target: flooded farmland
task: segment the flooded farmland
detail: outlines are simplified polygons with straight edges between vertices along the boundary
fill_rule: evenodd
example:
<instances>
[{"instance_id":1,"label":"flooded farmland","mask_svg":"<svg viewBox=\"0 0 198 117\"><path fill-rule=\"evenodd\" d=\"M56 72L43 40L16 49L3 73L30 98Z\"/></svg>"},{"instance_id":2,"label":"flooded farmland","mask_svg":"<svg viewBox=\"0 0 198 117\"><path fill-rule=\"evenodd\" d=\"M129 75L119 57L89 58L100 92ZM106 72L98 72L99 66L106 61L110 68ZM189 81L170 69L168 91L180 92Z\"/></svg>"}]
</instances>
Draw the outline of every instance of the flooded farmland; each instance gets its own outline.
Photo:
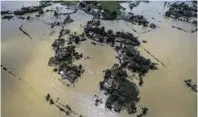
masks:
<instances>
[{"instance_id":1,"label":"flooded farmland","mask_svg":"<svg viewBox=\"0 0 198 117\"><path fill-rule=\"evenodd\" d=\"M157 69L148 71L143 77L144 82L142 86L138 85L139 80L138 75L128 81L136 83L140 99L136 104L137 112L133 114L128 114L126 109L122 109L120 113L112 111L105 107L105 102L108 98L100 88L99 83L103 80L104 74L104 70L109 69L116 63L119 64L117 57L119 53L109 44L96 42L92 40L88 39L75 45L75 51L83 54L82 58L78 60L74 60L73 64L83 66L84 71L75 83L70 83L67 79L63 79L60 74L54 71L54 67L49 66L48 62L51 57L55 56L55 52L51 45L59 36L62 28L69 29L71 34L75 32L79 35L83 33L88 21L93 20L94 16L80 8L74 13L70 14L70 18L74 21L66 24L61 23L67 15L54 16L54 11L61 13L70 13L75 11L77 5L73 5L69 6L58 3L53 3L49 6L43 7L44 14L37 17L37 12L29 13L22 15L13 15L13 19L1 19L1 63L2 67L1 72L1 102L2 104L1 113L3 117L58 117L63 117L67 116L72 117L137 117L141 112L141 107L147 107L148 111L145 117L196 117L197 105L197 96L196 92L186 85L184 81L190 79L192 83L196 84L197 80L197 32L190 33L198 27L192 24L166 17L164 15L168 8L167 6L163 7L165 2L150 1L149 3L141 2L131 10L125 2L119 4L126 10L123 10L121 16L114 20L106 20L100 19L100 25L104 27L108 30L127 32L131 33L138 38L140 45L136 47L142 57L149 59L152 63L157 63ZM139 15L143 15L148 21L156 25L156 29L135 24L128 21L124 20L125 15L130 14L129 12ZM19 9L24 6L38 5L38 2L13 2L3 1L1 4L1 11L9 10L14 11ZM69 116L58 108L62 105L69 105L72 111ZM55 104L49 104L45 98L48 93L53 100ZM95 100L98 96L102 100L102 104L95 106ZM67 34L60 37L66 40L71 37ZM53 22L60 22L60 24L51 28ZM22 30L28 34L31 38L19 30L20 25ZM179 30L172 26L179 27L184 30ZM47 8L52 11L46 12ZM29 20L26 18L30 16ZM25 17L25 19L18 18Z\"/></svg>"}]
</instances>

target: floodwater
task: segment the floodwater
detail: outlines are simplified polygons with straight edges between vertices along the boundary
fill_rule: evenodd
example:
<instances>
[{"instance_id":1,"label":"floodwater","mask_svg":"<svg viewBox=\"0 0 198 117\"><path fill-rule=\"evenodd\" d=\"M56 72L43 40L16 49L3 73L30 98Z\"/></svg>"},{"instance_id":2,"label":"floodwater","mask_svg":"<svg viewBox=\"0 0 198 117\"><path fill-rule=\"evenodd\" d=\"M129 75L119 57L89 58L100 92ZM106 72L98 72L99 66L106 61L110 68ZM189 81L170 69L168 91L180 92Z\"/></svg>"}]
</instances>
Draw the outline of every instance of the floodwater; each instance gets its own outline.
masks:
<instances>
[{"instance_id":1,"label":"floodwater","mask_svg":"<svg viewBox=\"0 0 198 117\"><path fill-rule=\"evenodd\" d=\"M83 53L83 58L75 63L78 64L82 64L86 70L83 75L73 86L67 87L68 82L61 80L60 76L53 72L53 68L48 66L48 59L54 54L51 47L52 42L57 38L60 28L59 26L52 29L45 23L56 20L50 17L41 17L37 19L28 21L16 19L8 21L3 19L1 23L2 28L1 33L1 52L2 56L1 60L2 64L8 68L16 74L16 78L12 76L5 71L1 70L2 77L1 81L2 103L2 108L1 112L3 117L65 117L65 114L61 112L54 106L50 106L45 100L45 95L49 93L54 99L59 98L60 102L65 104L69 104L74 111L87 117L135 117L135 115L127 115L125 111L120 114L108 111L104 108L104 104L97 107L94 106L94 96L95 94L104 99L106 97L100 92L98 83L103 79L103 70L111 67L117 61L115 60L116 52L109 46L92 45L90 40L77 45L77 50ZM184 79L192 79L194 84L197 82L196 77L197 67L196 69L197 37L196 33L188 33L172 28L172 25L177 25L187 30L196 28L193 25L165 18L162 17L163 7L161 2L156 3L152 2L147 5L158 6L161 10L144 10L149 12L152 11L156 20L151 20L159 26L156 30L152 30L129 24L122 20L116 21L102 21L100 25L104 25L106 29L120 30L132 32L136 36L138 36L140 41L147 40L148 43L142 43L139 49L142 55L157 63L157 61L147 54L143 49L144 48L151 52L154 56L164 63L166 67L162 66L159 62L158 70L149 72L145 77L143 86L139 88L141 100L140 99L139 105L149 107L148 117L196 117L197 104L196 93L194 92L184 84ZM83 25L93 17L81 11L79 11L75 14L70 15L74 20L74 22L64 27L80 33L83 31L79 24ZM7 4L19 4L17 8L21 7L24 2L3 2L2 8L6 9ZM23 29L31 35L32 39L30 39L17 29L23 23ZM161 16L158 17L154 11L161 11ZM50 34L54 29L55 33L51 35ZM36 3L28 2L27 5ZM145 7L148 8L153 8L157 9L157 7ZM76 117L78 115L71 115L72 117ZM147 3L142 3L144 7ZM56 5L51 7L56 9ZM151 12L147 14L151 17ZM131 29L134 29L138 32L135 32ZM89 59L83 59L87 57L88 55ZM69 12L73 10L68 10Z\"/></svg>"}]
</instances>

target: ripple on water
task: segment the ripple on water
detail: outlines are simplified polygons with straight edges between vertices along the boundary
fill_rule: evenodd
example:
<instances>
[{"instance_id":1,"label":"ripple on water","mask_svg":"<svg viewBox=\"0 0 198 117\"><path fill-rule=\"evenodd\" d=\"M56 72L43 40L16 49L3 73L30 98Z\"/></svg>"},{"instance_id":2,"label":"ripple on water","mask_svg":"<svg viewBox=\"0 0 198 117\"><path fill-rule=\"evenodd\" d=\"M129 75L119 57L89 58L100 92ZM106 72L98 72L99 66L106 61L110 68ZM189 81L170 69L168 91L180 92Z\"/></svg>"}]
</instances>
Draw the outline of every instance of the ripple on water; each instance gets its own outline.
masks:
<instances>
[{"instance_id":1,"label":"ripple on water","mask_svg":"<svg viewBox=\"0 0 198 117\"><path fill-rule=\"evenodd\" d=\"M84 114L88 117L119 117L119 114L112 111L110 111L106 109L105 110L105 105L104 100L107 98L103 95L101 95L103 103L101 105L97 106L95 106L95 101L93 97L82 93L78 93L74 95L76 96L75 97L77 101L82 107L83 108L82 110Z\"/></svg>"}]
</instances>

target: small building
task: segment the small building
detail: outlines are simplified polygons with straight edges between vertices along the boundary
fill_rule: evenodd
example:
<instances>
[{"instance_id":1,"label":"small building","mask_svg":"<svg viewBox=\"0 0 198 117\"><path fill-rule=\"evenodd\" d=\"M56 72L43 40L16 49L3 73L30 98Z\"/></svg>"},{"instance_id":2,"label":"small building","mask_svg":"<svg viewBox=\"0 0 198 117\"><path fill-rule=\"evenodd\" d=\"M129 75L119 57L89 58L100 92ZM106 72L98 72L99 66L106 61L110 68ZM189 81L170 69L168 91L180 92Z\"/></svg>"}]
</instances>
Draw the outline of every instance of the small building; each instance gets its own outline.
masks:
<instances>
[{"instance_id":1,"label":"small building","mask_svg":"<svg viewBox=\"0 0 198 117\"><path fill-rule=\"evenodd\" d=\"M62 79L66 79L70 81L71 83L75 83L74 82L78 77L77 78L77 73L73 70L63 70L65 71L61 71L59 72L62 78Z\"/></svg>"},{"instance_id":2,"label":"small building","mask_svg":"<svg viewBox=\"0 0 198 117\"><path fill-rule=\"evenodd\" d=\"M104 87L108 89L118 89L120 84L113 78L112 77L108 79L104 82Z\"/></svg>"},{"instance_id":3,"label":"small building","mask_svg":"<svg viewBox=\"0 0 198 117\"><path fill-rule=\"evenodd\" d=\"M112 87L113 81L113 80L115 80L110 78L106 80L104 84L104 87L108 89Z\"/></svg>"}]
</instances>

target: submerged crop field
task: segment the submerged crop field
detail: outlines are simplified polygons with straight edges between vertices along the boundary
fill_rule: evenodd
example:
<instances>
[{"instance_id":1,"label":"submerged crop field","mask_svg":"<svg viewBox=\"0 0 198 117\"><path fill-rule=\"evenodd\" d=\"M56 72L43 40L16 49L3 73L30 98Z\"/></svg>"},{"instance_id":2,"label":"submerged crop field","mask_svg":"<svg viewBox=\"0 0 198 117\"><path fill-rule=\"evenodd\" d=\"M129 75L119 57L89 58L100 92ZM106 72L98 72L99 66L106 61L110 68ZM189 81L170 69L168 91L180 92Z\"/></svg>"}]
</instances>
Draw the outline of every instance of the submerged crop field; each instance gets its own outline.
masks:
<instances>
[{"instance_id":1,"label":"submerged crop field","mask_svg":"<svg viewBox=\"0 0 198 117\"><path fill-rule=\"evenodd\" d=\"M36 116L49 117L53 116L64 117L148 117L168 117L166 116L192 117L196 117L196 95L197 91L196 76L197 66L196 68L197 8L197 2L193 1L184 2L174 1L105 1L55 1L13 2L3 1L1 10L2 26L2 46L1 50L2 56L1 70L2 74L2 116L17 117L27 117Z\"/></svg>"}]
</instances>

